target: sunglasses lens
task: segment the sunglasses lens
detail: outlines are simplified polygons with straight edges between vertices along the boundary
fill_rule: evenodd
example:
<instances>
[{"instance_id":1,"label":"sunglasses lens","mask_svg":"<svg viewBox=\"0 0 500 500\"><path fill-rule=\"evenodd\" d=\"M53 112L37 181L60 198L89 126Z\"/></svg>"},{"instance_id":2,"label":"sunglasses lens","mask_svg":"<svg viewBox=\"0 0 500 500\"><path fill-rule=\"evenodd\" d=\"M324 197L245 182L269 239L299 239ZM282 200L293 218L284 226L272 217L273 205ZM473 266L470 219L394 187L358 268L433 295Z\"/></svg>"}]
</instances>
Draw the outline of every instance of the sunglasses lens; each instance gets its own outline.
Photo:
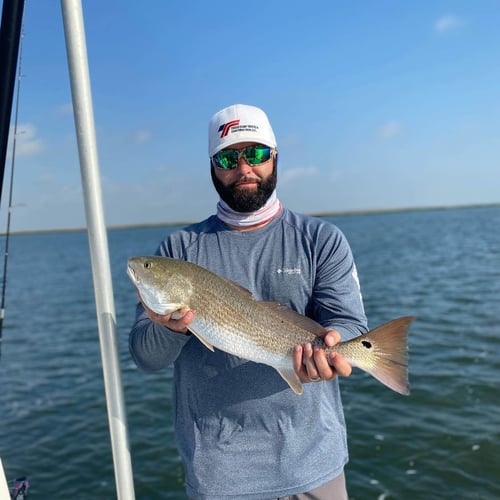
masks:
<instances>
[{"instance_id":1,"label":"sunglasses lens","mask_svg":"<svg viewBox=\"0 0 500 500\"><path fill-rule=\"evenodd\" d=\"M233 169L237 166L238 158L238 152L235 150L221 150L213 156L216 166L222 169Z\"/></svg>"},{"instance_id":2,"label":"sunglasses lens","mask_svg":"<svg viewBox=\"0 0 500 500\"><path fill-rule=\"evenodd\" d=\"M255 145L247 147L242 150L233 150L229 149L220 151L213 156L214 163L219 168L227 170L236 168L237 166L240 155L244 157L248 164L252 166L256 166L266 162L271 158L271 148L263 145Z\"/></svg>"},{"instance_id":3,"label":"sunglasses lens","mask_svg":"<svg viewBox=\"0 0 500 500\"><path fill-rule=\"evenodd\" d=\"M251 146L245 149L245 157L247 161L250 165L258 165L265 162L269 160L271 155L271 148L264 146L256 145L258 146Z\"/></svg>"}]
</instances>

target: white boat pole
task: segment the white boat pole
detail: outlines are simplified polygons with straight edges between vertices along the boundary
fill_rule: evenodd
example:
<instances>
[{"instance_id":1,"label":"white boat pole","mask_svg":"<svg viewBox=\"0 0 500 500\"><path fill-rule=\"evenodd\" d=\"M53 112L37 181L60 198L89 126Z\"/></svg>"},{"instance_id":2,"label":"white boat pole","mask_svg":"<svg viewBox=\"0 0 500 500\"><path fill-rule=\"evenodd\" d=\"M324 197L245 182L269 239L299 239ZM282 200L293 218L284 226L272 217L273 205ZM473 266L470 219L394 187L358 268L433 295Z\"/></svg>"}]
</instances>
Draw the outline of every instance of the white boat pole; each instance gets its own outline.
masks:
<instances>
[{"instance_id":1,"label":"white boat pole","mask_svg":"<svg viewBox=\"0 0 500 500\"><path fill-rule=\"evenodd\" d=\"M0 457L0 499L7 500L11 498L11 496L8 489L8 483L3 470L2 461Z\"/></svg>"},{"instance_id":2,"label":"white boat pole","mask_svg":"<svg viewBox=\"0 0 500 500\"><path fill-rule=\"evenodd\" d=\"M75 122L90 250L104 380L118 499L135 499L130 452L116 338L115 308L114 304L107 237L103 211L97 149L84 26L81 0L61 0Z\"/></svg>"}]
</instances>

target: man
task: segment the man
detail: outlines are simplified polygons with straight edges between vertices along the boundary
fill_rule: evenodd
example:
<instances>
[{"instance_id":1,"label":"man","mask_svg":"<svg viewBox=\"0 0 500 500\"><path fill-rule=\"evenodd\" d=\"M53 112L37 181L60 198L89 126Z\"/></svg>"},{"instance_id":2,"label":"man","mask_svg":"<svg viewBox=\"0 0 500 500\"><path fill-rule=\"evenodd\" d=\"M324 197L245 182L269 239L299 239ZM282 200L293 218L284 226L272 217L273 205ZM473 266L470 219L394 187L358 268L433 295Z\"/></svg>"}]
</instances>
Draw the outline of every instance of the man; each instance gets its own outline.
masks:
<instances>
[{"instance_id":1,"label":"man","mask_svg":"<svg viewBox=\"0 0 500 500\"><path fill-rule=\"evenodd\" d=\"M130 335L130 349L136 364L145 371L154 371L174 363L175 428L177 444L185 466L186 486L189 497L204 500L237 499L314 498L320 500L347 499L343 469L348 459L345 423L336 375L349 376L352 367L338 354L327 357L322 350L313 351L310 344L295 346L294 369L305 386L302 396L296 395L274 369L218 351L211 352L188 331L196 311L188 311L179 319L159 315L139 303L135 322ZM157 254L196 263L247 288L257 300L277 301L316 320L329 330L325 338L328 346L366 332L366 321L355 266L349 245L339 229L325 221L295 213L283 207L276 194L278 152L274 134L265 112L255 107L237 104L221 110L212 117L209 126L209 151L212 180L220 197L216 215L170 235L160 245Z\"/></svg>"}]
</instances>

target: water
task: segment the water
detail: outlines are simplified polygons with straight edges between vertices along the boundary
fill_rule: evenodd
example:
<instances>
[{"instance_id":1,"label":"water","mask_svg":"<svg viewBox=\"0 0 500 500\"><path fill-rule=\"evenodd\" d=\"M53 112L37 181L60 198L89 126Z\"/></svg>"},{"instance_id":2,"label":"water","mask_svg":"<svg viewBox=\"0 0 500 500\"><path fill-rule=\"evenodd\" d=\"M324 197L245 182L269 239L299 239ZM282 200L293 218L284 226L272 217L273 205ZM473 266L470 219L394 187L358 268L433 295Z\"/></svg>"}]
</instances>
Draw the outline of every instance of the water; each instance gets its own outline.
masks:
<instances>
[{"instance_id":1,"label":"water","mask_svg":"<svg viewBox=\"0 0 500 500\"><path fill-rule=\"evenodd\" d=\"M410 331L411 397L399 396L358 370L342 382L351 458L346 473L350 497L357 499L425 499L432 498L489 499L500 498L500 390L500 324L498 320L500 292L500 207L334 217L334 222L347 234L356 257L367 313L372 327L398 316L410 314L418 316ZM29 475L31 498L111 499L116 497L87 240L85 232L55 233L14 235L11 240L3 350L0 362L0 453L8 478ZM135 292L124 270L128 256L153 252L161 238L173 228L136 228L109 231L119 348L128 419L136 499L184 499L182 468L173 443L172 410L170 397L171 369L148 376L135 369L128 352L127 339L134 312Z\"/></svg>"}]
</instances>

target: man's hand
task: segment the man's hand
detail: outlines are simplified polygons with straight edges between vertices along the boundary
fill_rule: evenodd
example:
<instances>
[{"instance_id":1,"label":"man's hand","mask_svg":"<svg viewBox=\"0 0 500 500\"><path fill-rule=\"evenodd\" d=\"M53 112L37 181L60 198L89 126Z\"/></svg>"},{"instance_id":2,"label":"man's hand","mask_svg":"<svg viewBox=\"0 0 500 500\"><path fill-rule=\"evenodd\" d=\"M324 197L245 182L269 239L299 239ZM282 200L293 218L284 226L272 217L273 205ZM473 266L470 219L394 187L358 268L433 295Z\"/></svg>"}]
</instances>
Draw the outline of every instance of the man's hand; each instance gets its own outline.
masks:
<instances>
[{"instance_id":1,"label":"man's hand","mask_svg":"<svg viewBox=\"0 0 500 500\"><path fill-rule=\"evenodd\" d=\"M151 320L176 332L184 334L188 334L188 327L194 318L194 311L190 310L182 310L164 315L156 313L146 306L139 295L138 296L146 312Z\"/></svg>"},{"instance_id":2,"label":"man's hand","mask_svg":"<svg viewBox=\"0 0 500 500\"><path fill-rule=\"evenodd\" d=\"M308 343L303 345L297 345L294 350L293 359L294 370L299 378L303 383L316 382L324 380L332 380L336 375L347 376L351 375L352 367L339 353L332 352L327 356L323 350L317 347L313 348L311 344ZM323 340L327 346L331 347L340 342L341 338L339 332L329 328Z\"/></svg>"}]
</instances>

